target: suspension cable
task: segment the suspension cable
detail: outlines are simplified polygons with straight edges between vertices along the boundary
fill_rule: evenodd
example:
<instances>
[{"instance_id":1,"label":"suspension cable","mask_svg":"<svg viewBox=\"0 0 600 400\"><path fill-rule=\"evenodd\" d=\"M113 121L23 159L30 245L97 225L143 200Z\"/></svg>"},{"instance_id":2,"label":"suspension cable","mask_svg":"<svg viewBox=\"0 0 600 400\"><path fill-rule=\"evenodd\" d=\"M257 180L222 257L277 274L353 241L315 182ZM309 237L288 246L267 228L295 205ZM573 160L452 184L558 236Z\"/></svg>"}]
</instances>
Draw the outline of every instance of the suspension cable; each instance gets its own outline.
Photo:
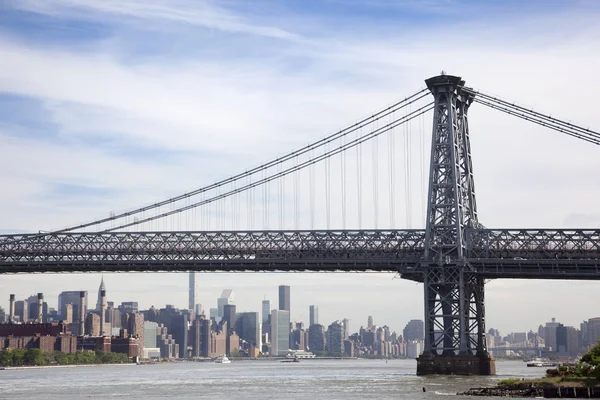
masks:
<instances>
[{"instance_id":1,"label":"suspension cable","mask_svg":"<svg viewBox=\"0 0 600 400\"><path fill-rule=\"evenodd\" d=\"M378 136L419 116L433 109L433 101L403 116L392 122L344 144L326 153L321 154L286 169L265 177L250 184L238 187L234 190L231 190L208 199L190 204L183 207L150 217L136 221L122 224L99 232L109 232L148 222L158 218L162 218L216 201L232 195L269 182L292 173L338 154L349 149ZM52 232L56 234L62 232Z\"/></svg>"},{"instance_id":2,"label":"suspension cable","mask_svg":"<svg viewBox=\"0 0 600 400\"><path fill-rule=\"evenodd\" d=\"M415 93L372 115L363 119L356 123L337 132L285 155L265 163L246 171L198 189L152 204L132 210L117 214L112 214L108 217L57 230L42 232L30 237L31 238L77 230L121 219L171 204L190 197L203 193L268 169L274 166L321 147L341 137L346 136L359 129L387 116L392 113L422 99L428 95L428 89L424 88ZM146 220L149 218L142 218L139 220ZM160 216L165 213L159 213Z\"/></svg>"}]
</instances>

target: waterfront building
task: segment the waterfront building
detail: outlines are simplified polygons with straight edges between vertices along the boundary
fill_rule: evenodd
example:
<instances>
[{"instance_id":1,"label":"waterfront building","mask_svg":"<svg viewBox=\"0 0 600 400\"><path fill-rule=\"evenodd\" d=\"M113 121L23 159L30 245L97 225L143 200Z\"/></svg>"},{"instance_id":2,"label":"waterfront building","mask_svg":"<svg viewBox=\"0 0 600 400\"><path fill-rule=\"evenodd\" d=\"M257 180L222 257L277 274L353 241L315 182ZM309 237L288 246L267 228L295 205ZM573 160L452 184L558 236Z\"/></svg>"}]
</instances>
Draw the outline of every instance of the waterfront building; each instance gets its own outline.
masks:
<instances>
[{"instance_id":1,"label":"waterfront building","mask_svg":"<svg viewBox=\"0 0 600 400\"><path fill-rule=\"evenodd\" d=\"M235 331L239 336L241 340L248 344L246 347L252 346L259 349L262 348L261 328L260 325L258 312L244 312L240 313L237 313L236 320Z\"/></svg>"},{"instance_id":2,"label":"waterfront building","mask_svg":"<svg viewBox=\"0 0 600 400\"><path fill-rule=\"evenodd\" d=\"M229 332L233 331L235 329L236 319L236 306L233 304L228 304L224 305L222 322L223 321L227 322L227 327Z\"/></svg>"},{"instance_id":3,"label":"waterfront building","mask_svg":"<svg viewBox=\"0 0 600 400\"><path fill-rule=\"evenodd\" d=\"M318 306L314 305L310 305L309 308L309 327L315 324L317 324L319 323L318 312Z\"/></svg>"},{"instance_id":4,"label":"waterfront building","mask_svg":"<svg viewBox=\"0 0 600 400\"><path fill-rule=\"evenodd\" d=\"M288 310L274 310L271 311L271 355L285 355L289 349L290 318L290 314Z\"/></svg>"},{"instance_id":5,"label":"waterfront building","mask_svg":"<svg viewBox=\"0 0 600 400\"><path fill-rule=\"evenodd\" d=\"M579 332L576 328L562 325L560 323L556 330L557 352L558 357L569 357L573 358L577 357L580 351L579 340Z\"/></svg>"},{"instance_id":6,"label":"waterfront building","mask_svg":"<svg viewBox=\"0 0 600 400\"><path fill-rule=\"evenodd\" d=\"M406 354L407 358L416 359L423 351L423 341L421 340L414 340L412 341L408 341L406 344Z\"/></svg>"},{"instance_id":7,"label":"waterfront building","mask_svg":"<svg viewBox=\"0 0 600 400\"><path fill-rule=\"evenodd\" d=\"M556 329L560 324L556 321L553 317L551 321L546 323L544 329L544 337L546 346L546 350L553 352L557 352Z\"/></svg>"},{"instance_id":8,"label":"waterfront building","mask_svg":"<svg viewBox=\"0 0 600 400\"><path fill-rule=\"evenodd\" d=\"M156 335L157 345L160 350L160 358L171 359L178 358L179 354L179 347L173 338L171 334L168 333L167 327L159 323L155 335Z\"/></svg>"},{"instance_id":9,"label":"waterfront building","mask_svg":"<svg viewBox=\"0 0 600 400\"><path fill-rule=\"evenodd\" d=\"M336 321L329 325L327 332L327 348L330 353L340 354L344 352L344 328L342 324Z\"/></svg>"},{"instance_id":10,"label":"waterfront building","mask_svg":"<svg viewBox=\"0 0 600 400\"><path fill-rule=\"evenodd\" d=\"M290 286L283 285L279 285L279 310L284 310L290 312Z\"/></svg>"},{"instance_id":11,"label":"waterfront building","mask_svg":"<svg viewBox=\"0 0 600 400\"><path fill-rule=\"evenodd\" d=\"M594 346L600 338L600 316L595 318L590 318L587 323L587 343L588 347Z\"/></svg>"},{"instance_id":12,"label":"waterfront building","mask_svg":"<svg viewBox=\"0 0 600 400\"><path fill-rule=\"evenodd\" d=\"M126 330L129 337L139 339L140 344L138 347L139 357L142 358L143 357L144 331L144 317L142 313L123 313L121 316L121 323L122 329Z\"/></svg>"},{"instance_id":13,"label":"waterfront building","mask_svg":"<svg viewBox=\"0 0 600 400\"><path fill-rule=\"evenodd\" d=\"M309 327L309 335L308 344L309 350L313 352L320 351L325 351L325 343L326 343L324 327L319 324L314 324Z\"/></svg>"},{"instance_id":14,"label":"waterfront building","mask_svg":"<svg viewBox=\"0 0 600 400\"><path fill-rule=\"evenodd\" d=\"M158 323L150 321L143 321L143 333L144 331L143 340L143 348L157 348L158 338L157 330L158 328Z\"/></svg>"},{"instance_id":15,"label":"waterfront building","mask_svg":"<svg viewBox=\"0 0 600 400\"><path fill-rule=\"evenodd\" d=\"M410 320L406 325L403 331L403 336L404 340L409 341L413 341L424 340L424 322L421 320ZM492 331L493 329L489 330Z\"/></svg>"},{"instance_id":16,"label":"waterfront building","mask_svg":"<svg viewBox=\"0 0 600 400\"><path fill-rule=\"evenodd\" d=\"M192 323L190 335L191 343L189 343L192 348L192 357L201 357L201 315L196 315Z\"/></svg>"},{"instance_id":17,"label":"waterfront building","mask_svg":"<svg viewBox=\"0 0 600 400\"><path fill-rule=\"evenodd\" d=\"M350 324L349 326L350 320L346 318L345 317L342 321L343 335L343 339L345 340L349 339L350 335Z\"/></svg>"},{"instance_id":18,"label":"waterfront building","mask_svg":"<svg viewBox=\"0 0 600 400\"><path fill-rule=\"evenodd\" d=\"M354 357L355 355L355 346L353 341L349 340L344 340L344 353L349 357Z\"/></svg>"},{"instance_id":19,"label":"waterfront building","mask_svg":"<svg viewBox=\"0 0 600 400\"><path fill-rule=\"evenodd\" d=\"M200 318L200 355L204 357L209 357L211 346L211 337L212 331L211 327L212 321L211 319L206 319L203 314Z\"/></svg>"}]
</instances>

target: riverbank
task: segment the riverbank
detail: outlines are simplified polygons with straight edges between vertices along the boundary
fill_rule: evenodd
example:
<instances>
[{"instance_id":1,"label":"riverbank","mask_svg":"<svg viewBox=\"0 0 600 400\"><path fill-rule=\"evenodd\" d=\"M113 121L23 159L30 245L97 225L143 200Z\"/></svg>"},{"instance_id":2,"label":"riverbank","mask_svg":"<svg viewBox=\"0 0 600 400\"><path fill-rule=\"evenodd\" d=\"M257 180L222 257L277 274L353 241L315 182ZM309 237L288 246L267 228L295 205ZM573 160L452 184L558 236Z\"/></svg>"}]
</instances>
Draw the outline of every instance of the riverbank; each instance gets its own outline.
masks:
<instances>
[{"instance_id":1,"label":"riverbank","mask_svg":"<svg viewBox=\"0 0 600 400\"><path fill-rule=\"evenodd\" d=\"M551 398L600 398L600 387L595 379L580 379L568 381L563 381L558 377L550 378L546 377L533 380L524 380L502 383L502 381L495 387L472 388L465 392L457 393L459 395L474 396L530 398L536 397Z\"/></svg>"},{"instance_id":2,"label":"riverbank","mask_svg":"<svg viewBox=\"0 0 600 400\"><path fill-rule=\"evenodd\" d=\"M87 367L104 367L127 366L134 366L138 364L132 363L108 363L106 364L82 364L54 365L32 366L12 366L0 367L0 370L22 370L37 369L60 368L64 368Z\"/></svg>"}]
</instances>

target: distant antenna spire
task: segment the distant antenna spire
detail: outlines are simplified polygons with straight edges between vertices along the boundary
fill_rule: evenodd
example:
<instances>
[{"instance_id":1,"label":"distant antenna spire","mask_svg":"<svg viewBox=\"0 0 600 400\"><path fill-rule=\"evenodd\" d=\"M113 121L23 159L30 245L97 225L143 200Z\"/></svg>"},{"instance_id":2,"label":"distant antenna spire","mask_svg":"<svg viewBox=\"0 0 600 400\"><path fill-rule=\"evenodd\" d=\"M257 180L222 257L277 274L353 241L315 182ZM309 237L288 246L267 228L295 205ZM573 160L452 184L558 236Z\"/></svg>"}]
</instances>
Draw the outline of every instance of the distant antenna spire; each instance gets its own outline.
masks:
<instances>
[{"instance_id":1,"label":"distant antenna spire","mask_svg":"<svg viewBox=\"0 0 600 400\"><path fill-rule=\"evenodd\" d=\"M444 75L446 75L446 73L443 69L441 72L442 77Z\"/></svg>"}]
</instances>

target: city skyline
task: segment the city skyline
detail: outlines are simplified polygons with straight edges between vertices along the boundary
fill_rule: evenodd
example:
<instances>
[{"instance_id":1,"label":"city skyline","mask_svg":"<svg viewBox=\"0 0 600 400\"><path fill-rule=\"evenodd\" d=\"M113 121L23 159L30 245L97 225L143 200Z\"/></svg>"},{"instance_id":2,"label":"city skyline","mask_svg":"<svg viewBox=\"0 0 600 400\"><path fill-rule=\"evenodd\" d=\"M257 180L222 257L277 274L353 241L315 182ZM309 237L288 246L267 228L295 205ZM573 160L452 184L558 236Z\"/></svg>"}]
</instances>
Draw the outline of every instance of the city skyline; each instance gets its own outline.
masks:
<instances>
[{"instance_id":1,"label":"city skyline","mask_svg":"<svg viewBox=\"0 0 600 400\"><path fill-rule=\"evenodd\" d=\"M395 293L396 303L387 309L385 305L390 303L371 293L370 287L352 287L355 291L359 289L362 296L353 295L339 301L348 305L341 312L337 311L340 302L318 301L320 292L317 285L296 286L292 280L297 274L289 273L259 274L266 278L261 289L254 285L244 285L243 280L237 285L233 283L241 274L208 274L207 276L221 279L200 279L206 283L211 283L208 288L198 287L198 300L208 318L210 308L217 308L217 300L226 288L233 290L237 312L258 312L262 314L262 302L265 298L271 302L271 309L276 309L279 302L279 285L291 286L291 322L304 322L307 326L309 322L309 306L318 305L319 323L326 326L331 322L347 318L353 322L353 328L356 332L361 326L367 327L367 316L372 316L376 325L388 325L391 330L401 333L409 319L423 320L422 303L410 298L406 292ZM96 305L99 281L103 280L107 289L107 300L118 304L128 301L137 301L140 309L148 309L152 306L160 308L170 304L179 309L185 309L189 299L188 273L174 274L182 280L180 291L163 293L153 298L165 300L152 302L148 297L148 292L141 287L137 289L128 283L125 290L118 288L124 274L86 274L86 278L99 278L96 282L82 288L64 287L60 284L55 284L52 289L37 285L38 292L28 294L15 291L17 301L42 292L49 307L56 308L58 304L58 294L64 291L75 290L85 290L92 294L88 301L90 305ZM494 328L503 332L526 332L530 330L536 331L537 325L531 327L531 311L527 308L547 307L547 311L542 312L536 311L540 325L555 318L566 326L578 327L581 322L587 319L600 316L593 300L592 287L589 293L583 292L581 297L587 299L589 306L584 305L575 310L563 313L551 309L553 293L549 293L547 298L529 299L526 293L522 293L522 300L531 302L518 310L510 310L512 316L502 324L502 319L489 314L506 308L502 306L504 296L501 287L497 300L487 295L487 317L486 330ZM364 274L367 280L375 278L374 282L390 284L385 289L393 291L395 286L406 282L389 277L390 283L383 279L383 274ZM8 310L8 290L5 296L0 297L0 306ZM342 274L325 274L326 279L334 279ZM420 294L420 287L413 284L413 291ZM326 282L322 287L329 287L337 293L336 289ZM288 285L281 278L285 275L289 276ZM342 286L337 289L344 292L348 288ZM144 276L144 274L130 274L134 276ZM219 282L223 282L223 286L215 286ZM64 278L73 275L59 275ZM222 279L227 275L231 279ZM117 288L113 292L112 285ZM543 302L548 306L540 306Z\"/></svg>"}]
</instances>

